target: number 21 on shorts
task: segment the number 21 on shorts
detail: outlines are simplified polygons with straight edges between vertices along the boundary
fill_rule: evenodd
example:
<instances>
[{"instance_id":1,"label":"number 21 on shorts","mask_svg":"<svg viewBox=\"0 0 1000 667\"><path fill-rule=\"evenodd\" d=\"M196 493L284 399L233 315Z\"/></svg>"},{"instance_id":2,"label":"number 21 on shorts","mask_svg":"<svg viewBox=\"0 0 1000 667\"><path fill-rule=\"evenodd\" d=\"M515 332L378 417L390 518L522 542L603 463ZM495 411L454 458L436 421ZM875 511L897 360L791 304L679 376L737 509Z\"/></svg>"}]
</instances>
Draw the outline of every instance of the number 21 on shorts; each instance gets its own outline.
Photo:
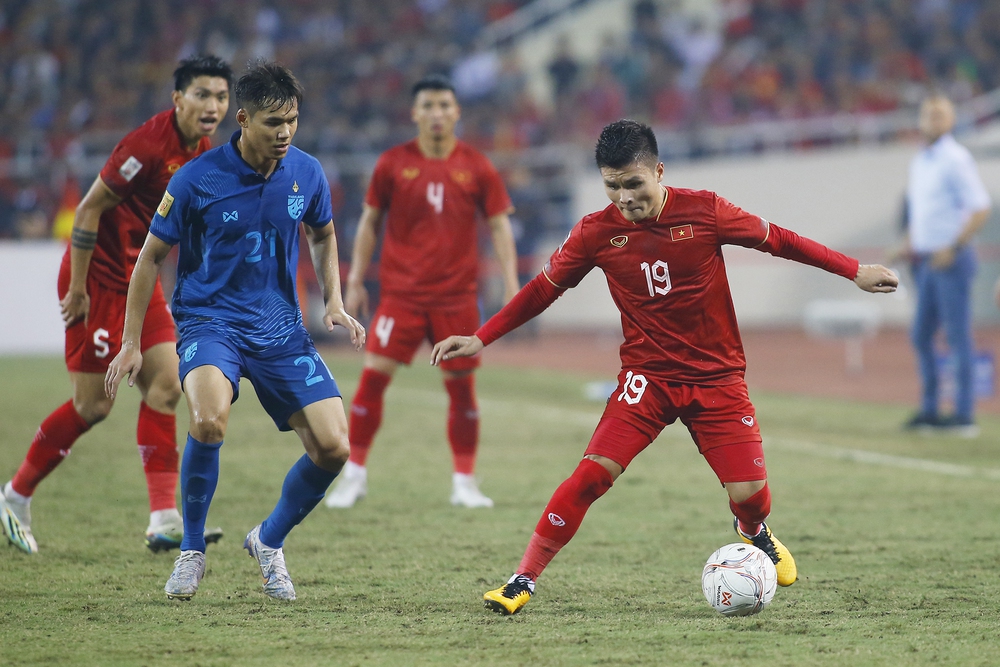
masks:
<instances>
[{"instance_id":1,"label":"number 21 on shorts","mask_svg":"<svg viewBox=\"0 0 1000 667\"><path fill-rule=\"evenodd\" d=\"M644 375L636 374L632 371L628 371L622 386L622 390L617 399L619 401L623 400L630 405L635 405L640 401L648 385L648 382Z\"/></svg>"}]
</instances>

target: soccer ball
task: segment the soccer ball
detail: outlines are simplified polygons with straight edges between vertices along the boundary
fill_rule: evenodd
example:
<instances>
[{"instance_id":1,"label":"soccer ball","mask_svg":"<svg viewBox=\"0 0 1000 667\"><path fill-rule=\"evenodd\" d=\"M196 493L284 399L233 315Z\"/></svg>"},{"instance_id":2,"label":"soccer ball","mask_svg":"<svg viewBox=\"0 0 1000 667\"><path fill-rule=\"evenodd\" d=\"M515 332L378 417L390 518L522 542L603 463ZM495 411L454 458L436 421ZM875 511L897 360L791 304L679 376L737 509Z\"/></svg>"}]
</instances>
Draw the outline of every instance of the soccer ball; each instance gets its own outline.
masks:
<instances>
[{"instance_id":1,"label":"soccer ball","mask_svg":"<svg viewBox=\"0 0 1000 667\"><path fill-rule=\"evenodd\" d=\"M708 558L702 574L702 588L707 601L718 611L726 616L749 616L759 612L773 599L777 584L777 574L773 562L763 551L753 545L742 543L733 543L720 548Z\"/></svg>"}]
</instances>

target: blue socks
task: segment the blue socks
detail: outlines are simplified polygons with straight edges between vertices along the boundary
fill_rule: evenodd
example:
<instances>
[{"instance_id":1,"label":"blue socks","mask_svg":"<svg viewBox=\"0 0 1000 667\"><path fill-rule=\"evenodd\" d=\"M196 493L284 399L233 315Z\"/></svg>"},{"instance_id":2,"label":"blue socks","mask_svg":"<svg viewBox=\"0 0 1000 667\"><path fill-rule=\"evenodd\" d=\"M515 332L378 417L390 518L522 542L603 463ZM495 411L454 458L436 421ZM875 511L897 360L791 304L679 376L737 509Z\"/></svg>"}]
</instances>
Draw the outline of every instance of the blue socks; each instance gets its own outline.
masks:
<instances>
[{"instance_id":1,"label":"blue socks","mask_svg":"<svg viewBox=\"0 0 1000 667\"><path fill-rule=\"evenodd\" d=\"M281 548L285 538L294 526L300 523L304 518L323 498L327 489L338 473L330 472L321 468L311 461L308 455L303 455L292 467L287 474L283 484L281 497L271 514L261 524L260 539L266 547Z\"/></svg>"},{"instance_id":2,"label":"blue socks","mask_svg":"<svg viewBox=\"0 0 1000 667\"><path fill-rule=\"evenodd\" d=\"M219 450L223 442L211 444L202 443L188 434L187 441L183 454L181 468L181 482L184 534L180 549L206 552L206 542L204 538L205 525L209 506L217 486L219 471Z\"/></svg>"}]
</instances>

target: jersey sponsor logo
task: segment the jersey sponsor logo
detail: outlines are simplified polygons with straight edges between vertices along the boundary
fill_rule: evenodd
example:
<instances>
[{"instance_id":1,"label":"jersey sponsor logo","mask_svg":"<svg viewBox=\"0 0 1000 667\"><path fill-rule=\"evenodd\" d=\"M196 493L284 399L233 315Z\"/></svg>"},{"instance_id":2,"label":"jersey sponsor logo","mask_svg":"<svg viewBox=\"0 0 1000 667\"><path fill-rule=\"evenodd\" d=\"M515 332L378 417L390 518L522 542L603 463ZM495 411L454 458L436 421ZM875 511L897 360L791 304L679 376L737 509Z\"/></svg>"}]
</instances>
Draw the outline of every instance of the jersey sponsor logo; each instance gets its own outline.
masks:
<instances>
[{"instance_id":1,"label":"jersey sponsor logo","mask_svg":"<svg viewBox=\"0 0 1000 667\"><path fill-rule=\"evenodd\" d=\"M620 248L624 246L628 242L628 238L625 234L611 238L610 241L611 245Z\"/></svg>"},{"instance_id":2,"label":"jersey sponsor logo","mask_svg":"<svg viewBox=\"0 0 1000 667\"><path fill-rule=\"evenodd\" d=\"M741 420L746 426L751 427L754 425L754 417L752 416L744 416Z\"/></svg>"},{"instance_id":3,"label":"jersey sponsor logo","mask_svg":"<svg viewBox=\"0 0 1000 667\"><path fill-rule=\"evenodd\" d=\"M408 167L401 170L401 175L404 179L411 180L415 179L419 176L420 172L419 168L413 167Z\"/></svg>"},{"instance_id":4,"label":"jersey sponsor logo","mask_svg":"<svg viewBox=\"0 0 1000 667\"><path fill-rule=\"evenodd\" d=\"M166 166L168 172L172 174L176 172L180 167L181 165L178 163L168 163Z\"/></svg>"},{"instance_id":5,"label":"jersey sponsor logo","mask_svg":"<svg viewBox=\"0 0 1000 667\"><path fill-rule=\"evenodd\" d=\"M292 188L293 192L297 193L299 191L299 187L297 183L297 181L293 181L293 185Z\"/></svg>"},{"instance_id":6,"label":"jersey sponsor logo","mask_svg":"<svg viewBox=\"0 0 1000 667\"><path fill-rule=\"evenodd\" d=\"M119 172L126 182L130 182L138 173L142 169L143 165L134 156L130 156L122 165L119 169Z\"/></svg>"},{"instance_id":7,"label":"jersey sponsor logo","mask_svg":"<svg viewBox=\"0 0 1000 667\"><path fill-rule=\"evenodd\" d=\"M550 512L547 516L547 518L552 525L558 527L562 527L566 525L566 521L558 515Z\"/></svg>"},{"instance_id":8,"label":"jersey sponsor logo","mask_svg":"<svg viewBox=\"0 0 1000 667\"><path fill-rule=\"evenodd\" d=\"M671 241L677 241L693 238L693 229L691 224L688 224L670 228Z\"/></svg>"},{"instance_id":9,"label":"jersey sponsor logo","mask_svg":"<svg viewBox=\"0 0 1000 667\"><path fill-rule=\"evenodd\" d=\"M174 201L174 197L167 191L165 191L160 203L157 208L157 213L162 217L166 217L170 210Z\"/></svg>"},{"instance_id":10,"label":"jersey sponsor logo","mask_svg":"<svg viewBox=\"0 0 1000 667\"><path fill-rule=\"evenodd\" d=\"M301 215L304 209L304 195L288 195L287 210L291 218L297 221Z\"/></svg>"},{"instance_id":11,"label":"jersey sponsor logo","mask_svg":"<svg viewBox=\"0 0 1000 667\"><path fill-rule=\"evenodd\" d=\"M450 172L450 176L456 183L463 184L471 181L472 177L470 172L463 170L453 170Z\"/></svg>"},{"instance_id":12,"label":"jersey sponsor logo","mask_svg":"<svg viewBox=\"0 0 1000 667\"><path fill-rule=\"evenodd\" d=\"M223 222L225 223L238 221L238 210L230 212L223 212L222 216L223 218Z\"/></svg>"}]
</instances>

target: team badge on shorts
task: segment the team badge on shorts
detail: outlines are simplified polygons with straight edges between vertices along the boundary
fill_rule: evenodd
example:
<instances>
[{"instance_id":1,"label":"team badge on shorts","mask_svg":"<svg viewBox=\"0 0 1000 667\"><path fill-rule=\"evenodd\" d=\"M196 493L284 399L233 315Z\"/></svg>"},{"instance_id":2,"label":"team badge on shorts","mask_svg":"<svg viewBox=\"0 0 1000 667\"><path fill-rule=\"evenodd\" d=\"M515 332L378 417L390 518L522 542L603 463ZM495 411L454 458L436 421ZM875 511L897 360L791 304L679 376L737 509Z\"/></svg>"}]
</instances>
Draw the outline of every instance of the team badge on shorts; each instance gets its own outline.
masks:
<instances>
[{"instance_id":1,"label":"team badge on shorts","mask_svg":"<svg viewBox=\"0 0 1000 667\"><path fill-rule=\"evenodd\" d=\"M184 354L184 362L190 362L193 358L197 352L198 348L198 343L194 342L185 349Z\"/></svg>"},{"instance_id":2,"label":"team badge on shorts","mask_svg":"<svg viewBox=\"0 0 1000 667\"><path fill-rule=\"evenodd\" d=\"M304 195L288 195L287 210L291 218L297 221L302 213L304 206Z\"/></svg>"}]
</instances>

